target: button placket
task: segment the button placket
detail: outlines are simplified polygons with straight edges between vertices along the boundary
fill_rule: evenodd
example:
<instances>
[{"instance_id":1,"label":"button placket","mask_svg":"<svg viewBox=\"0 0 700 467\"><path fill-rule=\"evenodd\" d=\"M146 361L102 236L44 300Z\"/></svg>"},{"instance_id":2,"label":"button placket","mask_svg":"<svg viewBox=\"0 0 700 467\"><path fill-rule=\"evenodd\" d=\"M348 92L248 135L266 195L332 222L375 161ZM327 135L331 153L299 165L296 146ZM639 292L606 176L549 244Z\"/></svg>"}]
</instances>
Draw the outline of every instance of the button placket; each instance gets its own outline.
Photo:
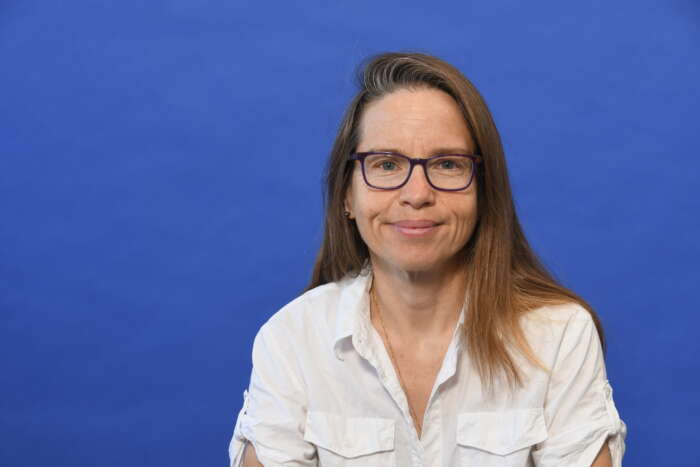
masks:
<instances>
[{"instance_id":1,"label":"button placket","mask_svg":"<svg viewBox=\"0 0 700 467\"><path fill-rule=\"evenodd\" d=\"M440 388L442 385L456 374L456 366L459 343L455 344L453 337L453 341L448 348L443 364L438 374L426 406L424 417L423 429L424 431L422 439L425 439L425 435L426 425L434 425L432 424L426 424L425 420L431 420L432 413L434 412L433 407L436 403Z\"/></svg>"},{"instance_id":2,"label":"button placket","mask_svg":"<svg viewBox=\"0 0 700 467\"><path fill-rule=\"evenodd\" d=\"M419 446L419 456L421 460L426 459L430 459L432 463L441 456L442 449L441 446L441 438L440 407L440 399L437 397L430 402L426 409L424 416L423 430ZM439 462L434 465L441 465Z\"/></svg>"},{"instance_id":3,"label":"button placket","mask_svg":"<svg viewBox=\"0 0 700 467\"><path fill-rule=\"evenodd\" d=\"M371 338L367 338L362 346L362 351L361 355L373 366L383 386L387 391L402 414L405 421L409 427L413 443L419 443L419 441L413 421L410 414L407 397L400 384L394 368L382 343L381 338L373 327L371 330L363 329L362 335L366 336L371 333ZM384 350L382 359L377 353L380 348ZM385 366L389 371L385 371Z\"/></svg>"}]
</instances>

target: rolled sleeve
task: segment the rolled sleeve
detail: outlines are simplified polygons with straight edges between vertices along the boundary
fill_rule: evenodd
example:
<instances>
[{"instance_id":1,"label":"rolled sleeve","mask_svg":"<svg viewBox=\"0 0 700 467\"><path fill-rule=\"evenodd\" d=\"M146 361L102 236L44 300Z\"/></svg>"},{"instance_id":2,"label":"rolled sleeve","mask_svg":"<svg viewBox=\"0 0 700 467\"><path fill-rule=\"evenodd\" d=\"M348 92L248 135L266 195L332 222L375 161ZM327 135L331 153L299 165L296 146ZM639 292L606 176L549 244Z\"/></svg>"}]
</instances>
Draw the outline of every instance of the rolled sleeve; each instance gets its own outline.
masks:
<instances>
[{"instance_id":1,"label":"rolled sleeve","mask_svg":"<svg viewBox=\"0 0 700 467\"><path fill-rule=\"evenodd\" d=\"M238 467L242 466L242 456L245 443L245 438L241 433L240 427L247 410L248 392L246 389L243 394L243 405L238 414L236 421L233 435L229 444L228 452L229 450L230 467Z\"/></svg>"},{"instance_id":2,"label":"rolled sleeve","mask_svg":"<svg viewBox=\"0 0 700 467\"><path fill-rule=\"evenodd\" d=\"M586 309L580 308L567 322L552 372L544 407L548 438L534 449L532 455L537 466L578 467L591 466L606 439L610 450L613 467L621 467L625 449L626 425L620 418L612 397L612 388L607 378L601 343L593 319Z\"/></svg>"},{"instance_id":3,"label":"rolled sleeve","mask_svg":"<svg viewBox=\"0 0 700 467\"><path fill-rule=\"evenodd\" d=\"M247 439L255 449L257 458L265 467L276 466L316 466L317 462L315 447L303 439L307 407L305 392L294 352L282 339L271 337L265 324L258 333L253 344L253 367L249 388L244 394L244 404L238 416L229 448L230 467L237 467L241 465L243 449Z\"/></svg>"}]
</instances>

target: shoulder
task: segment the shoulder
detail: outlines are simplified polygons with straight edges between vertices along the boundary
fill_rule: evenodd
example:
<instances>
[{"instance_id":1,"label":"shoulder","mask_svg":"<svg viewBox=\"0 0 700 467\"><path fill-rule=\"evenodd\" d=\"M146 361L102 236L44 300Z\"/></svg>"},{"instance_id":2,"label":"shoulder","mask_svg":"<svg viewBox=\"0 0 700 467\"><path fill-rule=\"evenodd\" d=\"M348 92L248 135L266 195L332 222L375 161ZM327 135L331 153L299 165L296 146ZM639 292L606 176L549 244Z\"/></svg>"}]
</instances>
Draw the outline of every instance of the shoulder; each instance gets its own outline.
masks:
<instances>
[{"instance_id":1,"label":"shoulder","mask_svg":"<svg viewBox=\"0 0 700 467\"><path fill-rule=\"evenodd\" d=\"M523 315L521 319L521 324L531 343L537 342L552 343L559 343L565 335L586 333L596 329L595 322L591 312L575 301L562 304L544 306L531 310Z\"/></svg>"},{"instance_id":2,"label":"shoulder","mask_svg":"<svg viewBox=\"0 0 700 467\"><path fill-rule=\"evenodd\" d=\"M560 325L566 325L572 321L579 322L592 321L592 317L590 312L580 304L576 302L569 302L565 303L552 305L547 305L536 308L527 312L523 316L523 322L555 326Z\"/></svg>"},{"instance_id":3,"label":"shoulder","mask_svg":"<svg viewBox=\"0 0 700 467\"><path fill-rule=\"evenodd\" d=\"M522 315L520 323L524 335L530 347L540 362L549 370L555 369L560 373L562 366L580 367L582 362L588 360L596 365L601 364L603 356L601 343L594 318L590 311L579 303L572 302L562 304L541 306ZM515 354L522 367L539 374L540 367L530 360L516 353Z\"/></svg>"},{"instance_id":4,"label":"shoulder","mask_svg":"<svg viewBox=\"0 0 700 467\"><path fill-rule=\"evenodd\" d=\"M276 312L263 324L258 333L277 340L296 341L309 338L313 334L326 333L333 329L343 292L352 284L353 280L349 278L321 285L305 292L285 305Z\"/></svg>"}]
</instances>

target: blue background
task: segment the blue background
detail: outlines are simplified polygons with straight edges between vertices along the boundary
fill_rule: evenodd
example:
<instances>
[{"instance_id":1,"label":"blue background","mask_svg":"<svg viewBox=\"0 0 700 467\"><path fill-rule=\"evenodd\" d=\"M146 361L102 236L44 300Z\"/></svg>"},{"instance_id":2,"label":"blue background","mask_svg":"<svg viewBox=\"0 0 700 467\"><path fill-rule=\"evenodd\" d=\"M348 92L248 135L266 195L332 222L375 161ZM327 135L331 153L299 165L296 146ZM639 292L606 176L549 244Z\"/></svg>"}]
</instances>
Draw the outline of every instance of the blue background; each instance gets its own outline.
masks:
<instances>
[{"instance_id":1,"label":"blue background","mask_svg":"<svg viewBox=\"0 0 700 467\"><path fill-rule=\"evenodd\" d=\"M0 466L162 466L227 465L227 446L249 377L251 343L260 324L305 287L321 236L321 175L342 112L354 92L352 71L362 58L380 51L413 49L435 54L458 66L483 92L503 137L520 219L533 246L561 281L590 301L601 317L609 339L608 370L619 412L628 425L626 466L697 465L698 371L698 267L700 263L698 179L700 84L700 4L692 0L592 2L518 1L449 2L431 6L424 2L88 1L3 1L0 9Z\"/></svg>"}]
</instances>

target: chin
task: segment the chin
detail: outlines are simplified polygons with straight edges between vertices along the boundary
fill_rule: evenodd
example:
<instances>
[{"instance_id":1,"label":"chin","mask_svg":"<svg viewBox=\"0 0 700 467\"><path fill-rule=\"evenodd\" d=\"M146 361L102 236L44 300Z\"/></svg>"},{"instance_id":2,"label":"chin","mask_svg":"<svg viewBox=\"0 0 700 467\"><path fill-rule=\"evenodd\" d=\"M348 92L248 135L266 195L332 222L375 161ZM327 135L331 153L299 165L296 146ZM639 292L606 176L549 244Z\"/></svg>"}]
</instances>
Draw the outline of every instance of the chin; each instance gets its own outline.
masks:
<instances>
[{"instance_id":1,"label":"chin","mask_svg":"<svg viewBox=\"0 0 700 467\"><path fill-rule=\"evenodd\" d=\"M443 248L427 247L424 245L412 245L408 246L389 243L375 245L375 248L370 248L372 255L380 262L392 269L397 269L406 272L422 273L435 271L450 263L451 259L455 259L455 254L449 249Z\"/></svg>"},{"instance_id":2,"label":"chin","mask_svg":"<svg viewBox=\"0 0 700 467\"><path fill-rule=\"evenodd\" d=\"M444 259L430 258L423 258L414 257L410 258L403 258L389 262L397 268L407 272L414 272L418 273L434 271L446 263Z\"/></svg>"}]
</instances>

